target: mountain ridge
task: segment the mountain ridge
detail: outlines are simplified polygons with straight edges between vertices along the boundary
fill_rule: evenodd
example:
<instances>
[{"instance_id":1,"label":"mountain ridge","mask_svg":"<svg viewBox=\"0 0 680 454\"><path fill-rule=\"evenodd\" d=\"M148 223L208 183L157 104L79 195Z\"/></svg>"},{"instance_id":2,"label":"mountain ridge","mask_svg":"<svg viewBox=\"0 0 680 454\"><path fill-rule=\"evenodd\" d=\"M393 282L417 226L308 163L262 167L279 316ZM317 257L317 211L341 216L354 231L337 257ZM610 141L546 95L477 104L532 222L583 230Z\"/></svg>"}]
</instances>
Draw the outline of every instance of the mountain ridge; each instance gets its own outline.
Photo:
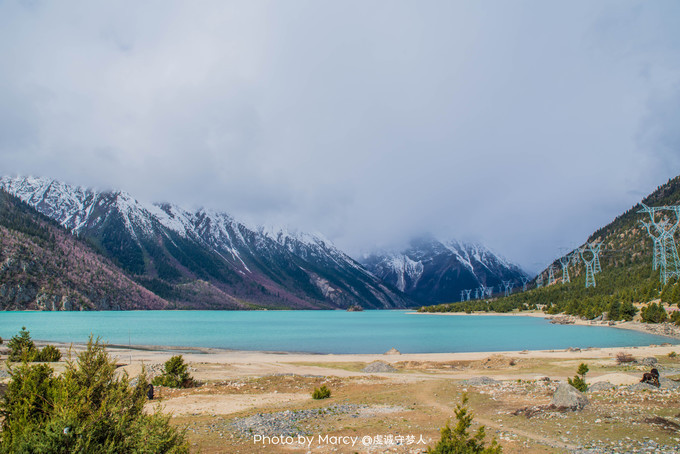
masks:
<instances>
[{"instance_id":1,"label":"mountain ridge","mask_svg":"<svg viewBox=\"0 0 680 454\"><path fill-rule=\"evenodd\" d=\"M295 308L320 309L345 308L357 303L367 308L396 308L410 306L410 300L399 291L383 283L326 239L310 234L293 235L289 232L259 232L236 220L229 214L206 209L190 211L169 203L142 204L124 191L98 191L45 178L25 177L1 177L0 186L17 196L42 213L83 238L133 276L138 282L165 298L181 302L191 307L206 303L215 308Z\"/></svg>"}]
</instances>

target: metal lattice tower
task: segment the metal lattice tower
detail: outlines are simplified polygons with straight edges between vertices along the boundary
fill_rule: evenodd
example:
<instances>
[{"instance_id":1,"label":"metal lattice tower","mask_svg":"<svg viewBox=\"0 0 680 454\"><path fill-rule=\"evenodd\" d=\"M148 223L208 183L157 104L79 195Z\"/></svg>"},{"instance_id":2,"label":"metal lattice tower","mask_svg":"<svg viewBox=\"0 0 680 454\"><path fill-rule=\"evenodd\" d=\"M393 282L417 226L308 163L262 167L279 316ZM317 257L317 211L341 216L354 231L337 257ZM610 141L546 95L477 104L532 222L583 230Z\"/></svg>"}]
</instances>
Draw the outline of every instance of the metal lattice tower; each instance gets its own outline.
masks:
<instances>
[{"instance_id":1,"label":"metal lattice tower","mask_svg":"<svg viewBox=\"0 0 680 454\"><path fill-rule=\"evenodd\" d=\"M472 289L467 289L465 290L466 296L466 300L469 301L471 297L471 295Z\"/></svg>"},{"instance_id":2,"label":"metal lattice tower","mask_svg":"<svg viewBox=\"0 0 680 454\"><path fill-rule=\"evenodd\" d=\"M539 288L543 286L543 275L541 274L539 274L536 279L536 288Z\"/></svg>"},{"instance_id":3,"label":"metal lattice tower","mask_svg":"<svg viewBox=\"0 0 680 454\"><path fill-rule=\"evenodd\" d=\"M593 270L595 274L596 274L602 271L600 264L599 257L600 252L602 243L591 243L590 248L594 255L594 263Z\"/></svg>"},{"instance_id":4,"label":"metal lattice tower","mask_svg":"<svg viewBox=\"0 0 680 454\"><path fill-rule=\"evenodd\" d=\"M568 268L568 266L571 261L570 256L564 256L560 258L560 263L562 267L562 284L570 282L570 278Z\"/></svg>"},{"instance_id":5,"label":"metal lattice tower","mask_svg":"<svg viewBox=\"0 0 680 454\"><path fill-rule=\"evenodd\" d=\"M654 242L653 265L654 269L660 269L660 282L665 286L672 277L680 278L680 258L678 257L677 246L675 242L674 236L680 222L680 206L672 206L650 207L643 204L643 209L638 213L647 213L650 217L650 223L641 222ZM671 211L675 216L675 221L665 220L656 221L655 214L664 212Z\"/></svg>"},{"instance_id":6,"label":"metal lattice tower","mask_svg":"<svg viewBox=\"0 0 680 454\"><path fill-rule=\"evenodd\" d=\"M666 222L662 221L656 224L648 223L641 221L641 223L646 229L649 235L653 240L653 269L655 270L659 269L661 262L663 259L663 233L665 230L665 226Z\"/></svg>"},{"instance_id":7,"label":"metal lattice tower","mask_svg":"<svg viewBox=\"0 0 680 454\"><path fill-rule=\"evenodd\" d=\"M555 282L553 266L551 263L550 266L548 268L548 273L549 271L548 278L548 284L546 285L550 285L554 283Z\"/></svg>"},{"instance_id":8,"label":"metal lattice tower","mask_svg":"<svg viewBox=\"0 0 680 454\"><path fill-rule=\"evenodd\" d=\"M475 290L475 294L474 299L476 299L474 300L479 299L479 288L476 288Z\"/></svg>"},{"instance_id":9,"label":"metal lattice tower","mask_svg":"<svg viewBox=\"0 0 680 454\"><path fill-rule=\"evenodd\" d=\"M512 287L512 281L503 281L504 289L504 296L506 296L506 297L510 295Z\"/></svg>"},{"instance_id":10,"label":"metal lattice tower","mask_svg":"<svg viewBox=\"0 0 680 454\"><path fill-rule=\"evenodd\" d=\"M581 257L580 250L577 249L573 251L570 257L571 257L571 261L573 265L577 265L580 263L581 259Z\"/></svg>"},{"instance_id":11,"label":"metal lattice tower","mask_svg":"<svg viewBox=\"0 0 680 454\"><path fill-rule=\"evenodd\" d=\"M585 265L586 269L586 275L585 288L596 287L595 275L594 268L595 256L595 252L589 247L581 250L581 258ZM585 252L590 251L593 255L589 261L585 257Z\"/></svg>"},{"instance_id":12,"label":"metal lattice tower","mask_svg":"<svg viewBox=\"0 0 680 454\"><path fill-rule=\"evenodd\" d=\"M493 287L487 287L486 289L486 293L487 297L491 297L493 291Z\"/></svg>"},{"instance_id":13,"label":"metal lattice tower","mask_svg":"<svg viewBox=\"0 0 680 454\"><path fill-rule=\"evenodd\" d=\"M522 285L522 291L525 292L527 291L527 283L529 282L529 278L525 277L521 277Z\"/></svg>"},{"instance_id":14,"label":"metal lattice tower","mask_svg":"<svg viewBox=\"0 0 680 454\"><path fill-rule=\"evenodd\" d=\"M465 294L464 290L461 290L460 297L460 301L462 301L460 302L465 301L464 298L464 294Z\"/></svg>"}]
</instances>

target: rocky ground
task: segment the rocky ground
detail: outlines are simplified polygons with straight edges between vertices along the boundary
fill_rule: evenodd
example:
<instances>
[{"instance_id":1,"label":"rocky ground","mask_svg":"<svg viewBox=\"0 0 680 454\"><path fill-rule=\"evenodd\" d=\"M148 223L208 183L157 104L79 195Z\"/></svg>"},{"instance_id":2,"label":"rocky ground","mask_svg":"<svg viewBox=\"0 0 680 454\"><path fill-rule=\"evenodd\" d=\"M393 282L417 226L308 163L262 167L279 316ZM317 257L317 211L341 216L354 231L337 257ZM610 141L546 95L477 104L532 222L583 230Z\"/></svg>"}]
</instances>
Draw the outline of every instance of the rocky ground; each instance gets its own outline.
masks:
<instances>
[{"instance_id":1,"label":"rocky ground","mask_svg":"<svg viewBox=\"0 0 680 454\"><path fill-rule=\"evenodd\" d=\"M398 355L306 355L197 351L184 353L199 386L181 391L157 386L156 399L146 407L153 412L157 405L172 416L172 423L186 430L193 452L218 453L302 452L319 453L419 453L434 445L440 436L439 430L449 421L455 424L454 410L466 393L474 416L473 428L485 425L488 438L495 437L507 453L680 453L680 362L678 345L659 347L629 348L621 351L602 349L484 354ZM123 371L134 377L144 367L149 375L161 373L163 361L176 352L113 350ZM581 362L588 364L586 403L573 405L569 399L581 400L571 392L557 399L556 392L573 375ZM638 383L643 373L654 367L661 372L661 388ZM333 391L329 399L312 400L311 392L323 384ZM7 382L5 365L0 367L0 382ZM57 371L63 370L61 363L54 366Z\"/></svg>"}]
</instances>

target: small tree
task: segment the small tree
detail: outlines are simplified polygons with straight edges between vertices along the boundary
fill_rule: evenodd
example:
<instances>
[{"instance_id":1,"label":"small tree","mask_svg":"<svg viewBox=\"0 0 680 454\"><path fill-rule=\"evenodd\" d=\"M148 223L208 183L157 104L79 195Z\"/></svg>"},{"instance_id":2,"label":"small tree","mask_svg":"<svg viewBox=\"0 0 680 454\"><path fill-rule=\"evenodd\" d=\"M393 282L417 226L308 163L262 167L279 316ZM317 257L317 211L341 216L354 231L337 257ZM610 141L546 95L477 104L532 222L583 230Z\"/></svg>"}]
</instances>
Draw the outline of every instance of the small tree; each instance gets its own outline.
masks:
<instances>
[{"instance_id":1,"label":"small tree","mask_svg":"<svg viewBox=\"0 0 680 454\"><path fill-rule=\"evenodd\" d=\"M496 440L492 439L490 446L485 446L485 429L482 425L473 436L468 431L472 423L473 416L469 411L467 407L468 399L467 394L463 394L461 403L459 404L454 412L457 420L456 426L451 430L448 422L441 430L441 439L434 448L429 448L427 453L436 454L502 454L502 448L498 445Z\"/></svg>"},{"instance_id":2,"label":"small tree","mask_svg":"<svg viewBox=\"0 0 680 454\"><path fill-rule=\"evenodd\" d=\"M665 310L662 304L658 303L651 303L645 307L641 311L641 317L643 322L648 323L660 323L665 322L668 318L667 312Z\"/></svg>"},{"instance_id":3,"label":"small tree","mask_svg":"<svg viewBox=\"0 0 680 454\"><path fill-rule=\"evenodd\" d=\"M315 388L312 394L312 398L318 400L328 398L331 396L331 392L329 388L328 388L324 385L323 385L319 388Z\"/></svg>"},{"instance_id":4,"label":"small tree","mask_svg":"<svg viewBox=\"0 0 680 454\"><path fill-rule=\"evenodd\" d=\"M35 356L33 361L40 362L58 362L62 356L60 351L55 347L51 345L47 345L40 350Z\"/></svg>"},{"instance_id":5,"label":"small tree","mask_svg":"<svg viewBox=\"0 0 680 454\"><path fill-rule=\"evenodd\" d=\"M588 386L585 380L585 376L589 370L588 366L584 363L581 363L577 370L577 374L573 379L568 379L568 383L575 388L584 393L587 390Z\"/></svg>"},{"instance_id":6,"label":"small tree","mask_svg":"<svg viewBox=\"0 0 680 454\"><path fill-rule=\"evenodd\" d=\"M24 361L32 361L37 353L34 343L31 339L29 331L27 331L25 326L23 326L20 332L16 335L12 337L8 343L9 349L10 347L9 360L15 362Z\"/></svg>"},{"instance_id":7,"label":"small tree","mask_svg":"<svg viewBox=\"0 0 680 454\"><path fill-rule=\"evenodd\" d=\"M193 383L193 379L188 372L188 366L184 362L182 355L174 355L164 365L165 370L163 374L154 378L152 382L155 385L165 386L175 388L185 388L190 387Z\"/></svg>"},{"instance_id":8,"label":"small tree","mask_svg":"<svg viewBox=\"0 0 680 454\"><path fill-rule=\"evenodd\" d=\"M0 453L115 453L189 453L183 434L169 425L169 418L158 413L146 414L143 410L146 399L147 380L145 375L140 376L136 386L132 387L126 374L117 380L114 373L116 368L115 363L107 354L103 345L90 338L85 351L80 354L75 362L68 362L66 372L61 377L54 377L52 369L47 364L30 365L27 361L10 370L11 380L0 404L1 426Z\"/></svg>"}]
</instances>

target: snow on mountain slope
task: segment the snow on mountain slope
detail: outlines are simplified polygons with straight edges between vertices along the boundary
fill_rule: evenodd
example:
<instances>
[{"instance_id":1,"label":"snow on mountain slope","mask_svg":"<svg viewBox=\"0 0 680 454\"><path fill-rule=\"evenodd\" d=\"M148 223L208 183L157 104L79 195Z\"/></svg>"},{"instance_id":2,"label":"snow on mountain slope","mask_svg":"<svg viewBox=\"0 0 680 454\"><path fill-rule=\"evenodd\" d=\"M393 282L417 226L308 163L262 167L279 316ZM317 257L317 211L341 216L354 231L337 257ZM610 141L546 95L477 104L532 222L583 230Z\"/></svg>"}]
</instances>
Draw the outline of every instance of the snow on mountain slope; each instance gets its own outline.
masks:
<instances>
[{"instance_id":1,"label":"snow on mountain slope","mask_svg":"<svg viewBox=\"0 0 680 454\"><path fill-rule=\"evenodd\" d=\"M269 307L326 308L341 308L356 304L371 308L405 307L410 303L403 294L386 286L378 279L320 235L262 228L254 229L236 220L228 214L205 209L192 212L171 204L144 204L121 191L97 191L44 178L22 177L2 177L0 186L78 235L86 237L103 252L150 289L160 293L164 298L178 300L195 305L207 304L200 298L208 298L212 307L241 307L245 302ZM208 288L203 284L196 286L191 282L207 282L213 289Z\"/></svg>"},{"instance_id":2,"label":"snow on mountain slope","mask_svg":"<svg viewBox=\"0 0 680 454\"><path fill-rule=\"evenodd\" d=\"M417 301L424 303L450 302L459 300L461 290L475 288L483 284L487 286L499 286L503 280L509 280L518 285L527 274L517 266L510 263L505 259L495 254L480 244L468 244L453 240L441 241L427 235L413 240L407 248L399 251L379 251L364 256L361 261L364 266L376 276L393 285Z\"/></svg>"}]
</instances>

